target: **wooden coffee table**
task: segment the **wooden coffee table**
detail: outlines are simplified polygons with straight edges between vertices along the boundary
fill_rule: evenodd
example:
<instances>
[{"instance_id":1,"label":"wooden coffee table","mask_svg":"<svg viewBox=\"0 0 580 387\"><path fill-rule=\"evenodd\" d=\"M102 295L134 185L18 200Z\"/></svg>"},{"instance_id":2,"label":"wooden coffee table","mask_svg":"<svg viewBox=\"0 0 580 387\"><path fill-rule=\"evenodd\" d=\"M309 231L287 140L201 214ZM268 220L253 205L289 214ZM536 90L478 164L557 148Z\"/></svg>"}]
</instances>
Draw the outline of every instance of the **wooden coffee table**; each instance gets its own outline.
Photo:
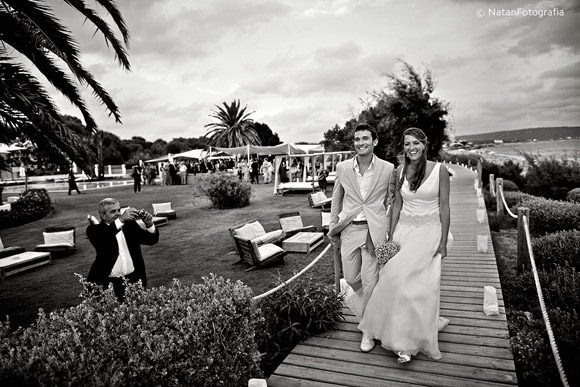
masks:
<instances>
[{"instance_id":1,"label":"wooden coffee table","mask_svg":"<svg viewBox=\"0 0 580 387\"><path fill-rule=\"evenodd\" d=\"M321 244L323 243L324 238L324 234L321 232L299 232L293 236L283 241L283 249L289 252L294 252L309 253Z\"/></svg>"},{"instance_id":2,"label":"wooden coffee table","mask_svg":"<svg viewBox=\"0 0 580 387\"><path fill-rule=\"evenodd\" d=\"M5 258L0 259L0 278L4 279L7 276L11 275L43 265L51 263L51 254L48 252L36 252L28 251L22 253L13 255Z\"/></svg>"}]
</instances>

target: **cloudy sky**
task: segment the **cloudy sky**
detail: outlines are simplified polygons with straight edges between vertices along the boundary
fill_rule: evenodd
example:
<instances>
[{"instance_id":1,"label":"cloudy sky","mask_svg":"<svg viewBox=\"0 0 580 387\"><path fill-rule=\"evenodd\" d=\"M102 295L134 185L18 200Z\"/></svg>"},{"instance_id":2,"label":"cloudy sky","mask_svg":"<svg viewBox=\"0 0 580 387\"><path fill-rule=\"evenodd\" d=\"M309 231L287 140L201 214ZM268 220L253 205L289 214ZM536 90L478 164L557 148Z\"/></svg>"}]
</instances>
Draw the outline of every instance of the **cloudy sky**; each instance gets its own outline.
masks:
<instances>
[{"instance_id":1,"label":"cloudy sky","mask_svg":"<svg viewBox=\"0 0 580 387\"><path fill-rule=\"evenodd\" d=\"M83 53L82 61L111 94L121 109L124 125L116 124L87 91L86 98L101 128L124 138L140 135L148 140L201 136L206 133L204 125L213 121L209 116L215 104L238 99L252 111L254 120L268 124L286 142L320 142L326 130L357 115L370 91L383 89L388 86L385 74L401 72L400 60L406 61L420 71L429 68L436 78L436 96L450 103L450 125L457 135L542 126L580 125L580 0L528 1L329 0L119 0L118 4L127 22L131 35L129 51L132 69L129 73L118 66L100 35L93 36L93 29L63 2L53 1L55 11L77 37ZM54 93L55 100L64 113L81 116L64 98Z\"/></svg>"}]
</instances>

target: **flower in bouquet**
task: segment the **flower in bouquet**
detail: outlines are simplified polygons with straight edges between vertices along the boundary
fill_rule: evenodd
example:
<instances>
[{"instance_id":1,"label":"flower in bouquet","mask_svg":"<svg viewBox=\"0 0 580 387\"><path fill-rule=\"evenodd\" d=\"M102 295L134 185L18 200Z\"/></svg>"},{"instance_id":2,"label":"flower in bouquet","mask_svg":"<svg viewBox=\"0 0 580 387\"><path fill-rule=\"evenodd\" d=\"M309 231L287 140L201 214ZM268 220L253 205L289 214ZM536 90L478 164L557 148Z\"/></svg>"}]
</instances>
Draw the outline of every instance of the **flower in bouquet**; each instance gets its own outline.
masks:
<instances>
[{"instance_id":1,"label":"flower in bouquet","mask_svg":"<svg viewBox=\"0 0 580 387\"><path fill-rule=\"evenodd\" d=\"M393 257L398 253L400 249L400 245L393 241L384 241L378 245L375 249L375 255L377 259L380 264L385 264Z\"/></svg>"}]
</instances>

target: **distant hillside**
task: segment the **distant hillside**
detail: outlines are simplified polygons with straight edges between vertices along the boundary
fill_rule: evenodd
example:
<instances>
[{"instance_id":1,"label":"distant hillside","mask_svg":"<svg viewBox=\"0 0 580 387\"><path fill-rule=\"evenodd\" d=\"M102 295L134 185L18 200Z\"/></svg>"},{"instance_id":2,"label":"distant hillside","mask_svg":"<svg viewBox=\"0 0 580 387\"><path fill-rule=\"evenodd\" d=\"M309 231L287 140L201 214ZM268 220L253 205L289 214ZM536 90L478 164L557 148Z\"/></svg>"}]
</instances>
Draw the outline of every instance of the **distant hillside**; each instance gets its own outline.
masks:
<instances>
[{"instance_id":1,"label":"distant hillside","mask_svg":"<svg viewBox=\"0 0 580 387\"><path fill-rule=\"evenodd\" d=\"M576 126L572 127L545 127L521 129L514 130L493 132L469 135L457 135L455 139L470 141L474 143L486 143L493 142L493 140L502 140L505 142L519 142L530 141L534 139L538 141L564 139L567 137L578 138L580 137L580 126Z\"/></svg>"}]
</instances>

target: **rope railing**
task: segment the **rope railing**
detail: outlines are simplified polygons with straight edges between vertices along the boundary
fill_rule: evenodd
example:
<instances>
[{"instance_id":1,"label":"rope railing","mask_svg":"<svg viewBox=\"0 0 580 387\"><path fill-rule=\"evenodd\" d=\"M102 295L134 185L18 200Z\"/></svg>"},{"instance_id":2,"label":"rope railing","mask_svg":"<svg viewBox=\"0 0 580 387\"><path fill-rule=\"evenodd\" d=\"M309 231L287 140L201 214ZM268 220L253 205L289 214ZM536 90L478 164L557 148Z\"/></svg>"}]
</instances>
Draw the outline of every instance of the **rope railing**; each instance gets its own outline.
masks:
<instances>
[{"instance_id":1,"label":"rope railing","mask_svg":"<svg viewBox=\"0 0 580 387\"><path fill-rule=\"evenodd\" d=\"M518 218L518 216L513 213L510 209L506 202L502 185L500 185L498 191L498 196L501 196L501 199L503 203L504 207L508 213L512 218Z\"/></svg>"},{"instance_id":2,"label":"rope railing","mask_svg":"<svg viewBox=\"0 0 580 387\"><path fill-rule=\"evenodd\" d=\"M305 267L299 272L281 284L257 296L253 297L253 301L257 301L270 295L278 291L286 286L306 272L308 270L322 258L330 248L332 244L328 244L326 248L309 264Z\"/></svg>"},{"instance_id":3,"label":"rope railing","mask_svg":"<svg viewBox=\"0 0 580 387\"><path fill-rule=\"evenodd\" d=\"M546 308L537 270L533 253L529 228L529 223L528 216L523 216L524 227L533 275L541 310L548 335L550 344L558 370L561 381L563 386L568 387L569 385L562 363L557 345Z\"/></svg>"},{"instance_id":4,"label":"rope railing","mask_svg":"<svg viewBox=\"0 0 580 387\"><path fill-rule=\"evenodd\" d=\"M535 285L539 301L543 319L548 335L549 341L563 387L569 387L569 385L562 362L547 311L536 265L531 240L531 236L529 228L529 208L518 208L518 216L511 211L506 202L503 189L503 184L501 184L501 179L498 179L499 183L496 188L496 200L498 200L497 196L500 196L504 206L509 216L518 219L518 262L522 259L524 250L528 256L534 278ZM522 265L518 264L518 269ZM525 246L522 246L525 240ZM524 238L520 237L522 234Z\"/></svg>"}]
</instances>

